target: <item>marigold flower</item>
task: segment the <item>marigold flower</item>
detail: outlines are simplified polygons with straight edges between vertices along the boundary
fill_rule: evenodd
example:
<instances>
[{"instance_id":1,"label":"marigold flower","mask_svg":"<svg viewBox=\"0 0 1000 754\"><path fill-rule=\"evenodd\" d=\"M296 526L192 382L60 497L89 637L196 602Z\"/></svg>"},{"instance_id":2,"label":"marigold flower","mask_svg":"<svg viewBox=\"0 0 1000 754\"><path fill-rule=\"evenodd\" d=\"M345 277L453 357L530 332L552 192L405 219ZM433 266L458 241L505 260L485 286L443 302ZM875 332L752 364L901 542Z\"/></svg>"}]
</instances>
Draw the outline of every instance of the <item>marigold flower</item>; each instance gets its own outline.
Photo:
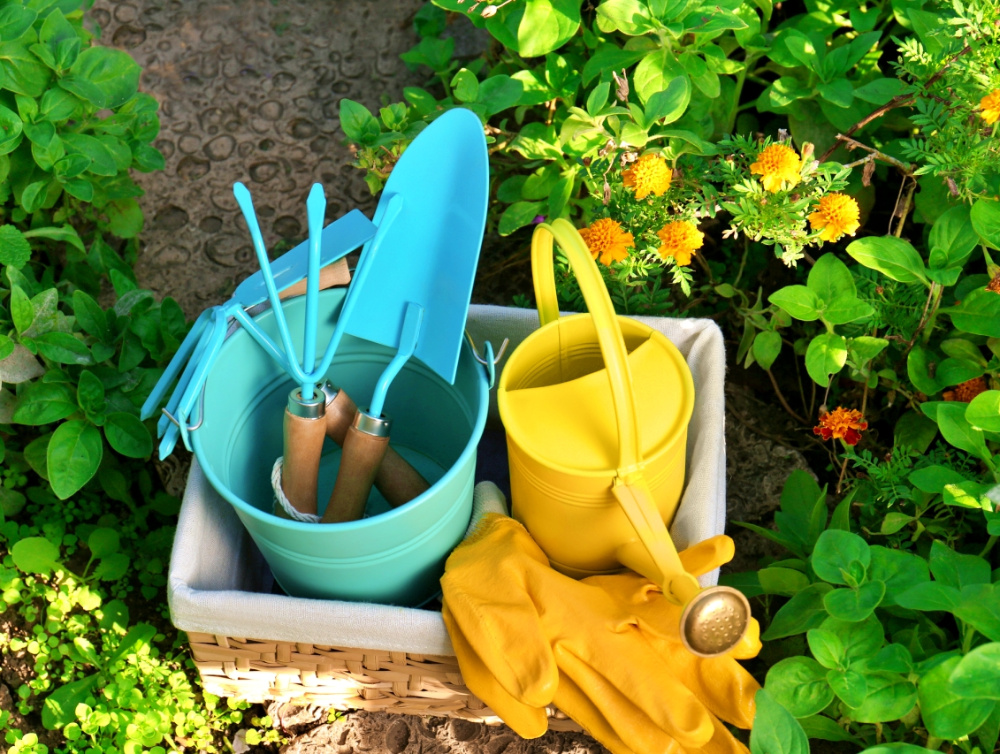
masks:
<instances>
[{"instance_id":1,"label":"marigold flower","mask_svg":"<svg viewBox=\"0 0 1000 754\"><path fill-rule=\"evenodd\" d=\"M989 125L996 123L1000 118L1000 89L997 89L983 97L980 103L981 115L982 119Z\"/></svg>"},{"instance_id":2,"label":"marigold flower","mask_svg":"<svg viewBox=\"0 0 1000 754\"><path fill-rule=\"evenodd\" d=\"M984 392L988 389L987 383L983 377L978 377L959 384L954 390L945 391L942 396L945 401L954 401L958 402L969 403L976 397Z\"/></svg>"},{"instance_id":3,"label":"marigold flower","mask_svg":"<svg viewBox=\"0 0 1000 754\"><path fill-rule=\"evenodd\" d=\"M772 144L764 149L759 156L757 161L750 166L752 174L762 174L762 184L766 190L773 193L777 192L783 188L783 184L787 183L789 188L797 185L800 181L801 159L793 149L783 144Z\"/></svg>"},{"instance_id":4,"label":"marigold flower","mask_svg":"<svg viewBox=\"0 0 1000 754\"><path fill-rule=\"evenodd\" d=\"M685 266L690 265L693 254L703 246L704 235L693 223L678 220L667 224L656 233L663 245L659 248L658 253L662 258L673 257L678 265Z\"/></svg>"},{"instance_id":5,"label":"marigold flower","mask_svg":"<svg viewBox=\"0 0 1000 754\"><path fill-rule=\"evenodd\" d=\"M814 428L814 434L821 436L824 441L834 438L842 440L846 445L855 446L861 438L861 432L867 429L868 424L859 410L839 407L833 411L827 413L820 418L819 425Z\"/></svg>"},{"instance_id":6,"label":"marigold flower","mask_svg":"<svg viewBox=\"0 0 1000 754\"><path fill-rule=\"evenodd\" d=\"M996 273L987 285L986 290L1000 295L1000 272Z\"/></svg>"},{"instance_id":7,"label":"marigold flower","mask_svg":"<svg viewBox=\"0 0 1000 754\"><path fill-rule=\"evenodd\" d=\"M642 157L622 174L624 187L635 188L635 197L639 200L643 199L651 193L658 197L663 195L669 188L672 176L672 172L663 157L657 154L647 154Z\"/></svg>"},{"instance_id":8,"label":"marigold flower","mask_svg":"<svg viewBox=\"0 0 1000 754\"><path fill-rule=\"evenodd\" d=\"M579 231L581 236L587 244L592 256L606 266L610 266L613 261L622 262L628 255L628 249L634 247L634 238L632 234L624 231L618 222L608 217L594 221L590 226Z\"/></svg>"},{"instance_id":9,"label":"marigold flower","mask_svg":"<svg viewBox=\"0 0 1000 754\"><path fill-rule=\"evenodd\" d=\"M831 242L836 241L844 235L854 235L860 226L859 220L860 212L858 204L852 197L839 193L831 193L822 197L816 210L808 216L809 221L813 229L821 231L820 237L822 241Z\"/></svg>"}]
</instances>

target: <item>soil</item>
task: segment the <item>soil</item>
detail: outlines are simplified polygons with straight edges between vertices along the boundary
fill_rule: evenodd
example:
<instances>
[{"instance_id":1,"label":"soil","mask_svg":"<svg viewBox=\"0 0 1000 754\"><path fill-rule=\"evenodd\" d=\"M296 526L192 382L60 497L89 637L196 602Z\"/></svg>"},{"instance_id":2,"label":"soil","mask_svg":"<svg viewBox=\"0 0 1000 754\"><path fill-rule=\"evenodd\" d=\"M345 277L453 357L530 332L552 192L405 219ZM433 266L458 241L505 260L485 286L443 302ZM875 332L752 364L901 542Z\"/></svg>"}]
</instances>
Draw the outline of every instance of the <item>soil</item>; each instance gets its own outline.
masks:
<instances>
[{"instance_id":1,"label":"soil","mask_svg":"<svg viewBox=\"0 0 1000 754\"><path fill-rule=\"evenodd\" d=\"M375 203L338 126L339 101L346 96L376 110L382 104L401 100L403 87L425 85L425 75L408 70L398 56L418 42L410 21L423 0L377 3L364 0L238 0L214 3L197 0L98 0L88 14L105 44L128 50L143 67L142 89L160 100L162 129L156 144L166 159L165 171L135 176L146 194L140 201L147 219L136 271L141 285L178 301L189 318L228 298L235 286L258 266L232 193L232 183L243 180L252 192L268 249L281 252L303 239L305 197L313 181L325 185L330 220L355 207L371 215ZM605 754L606 750L585 734L554 732L525 742L505 726L486 726L467 721L361 712L346 714L330 725L327 710L274 703L266 710L289 741L281 750L286 754L374 752L396 754ZM735 366L727 392L727 468L730 520L769 525L785 479L793 469L807 469L817 455L794 423L755 396L765 393ZM527 246L490 237L484 246L474 301L509 305L514 294L532 292ZM738 556L727 571L751 570L760 557L775 554L764 539L731 524L727 532L736 539ZM13 694L31 668L28 659L10 653L0 668L0 709L13 709ZM169 460L156 463L158 474L171 495L182 495L191 456L179 448ZM455 37L458 56L477 56L489 43L488 37L457 16L446 33ZM248 752L244 731L234 727L229 736L235 754ZM38 720L17 718L11 722L48 740ZM261 707L245 718L265 714Z\"/></svg>"}]
</instances>

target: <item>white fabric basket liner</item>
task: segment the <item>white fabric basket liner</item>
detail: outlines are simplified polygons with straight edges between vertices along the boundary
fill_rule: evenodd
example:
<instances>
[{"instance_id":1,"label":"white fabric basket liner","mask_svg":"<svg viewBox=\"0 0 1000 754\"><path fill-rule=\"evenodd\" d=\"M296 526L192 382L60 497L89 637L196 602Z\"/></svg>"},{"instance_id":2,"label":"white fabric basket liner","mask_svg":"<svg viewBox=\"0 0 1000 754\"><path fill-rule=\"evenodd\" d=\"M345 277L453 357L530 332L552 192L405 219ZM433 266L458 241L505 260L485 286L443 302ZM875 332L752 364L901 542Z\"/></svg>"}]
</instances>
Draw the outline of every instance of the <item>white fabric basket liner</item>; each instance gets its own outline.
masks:
<instances>
[{"instance_id":1,"label":"white fabric basket liner","mask_svg":"<svg viewBox=\"0 0 1000 754\"><path fill-rule=\"evenodd\" d=\"M454 652L439 612L375 604L297 598L270 593L273 581L265 562L229 503L213 489L194 459L178 521L169 571L168 596L173 624L180 630L234 637L408 653L453 656ZM692 371L696 395L686 448L687 480L682 499L670 531L679 550L724 532L726 508L725 495L724 387L725 357L722 333L712 320L633 317L664 334L680 349ZM511 340L506 356L539 325L536 310L475 305L470 308L467 328L481 354L487 339L497 351L505 337ZM495 386L490 395L490 419L498 420ZM717 584L718 570L701 577L702 586ZM498 380L504 362L497 364Z\"/></svg>"}]
</instances>

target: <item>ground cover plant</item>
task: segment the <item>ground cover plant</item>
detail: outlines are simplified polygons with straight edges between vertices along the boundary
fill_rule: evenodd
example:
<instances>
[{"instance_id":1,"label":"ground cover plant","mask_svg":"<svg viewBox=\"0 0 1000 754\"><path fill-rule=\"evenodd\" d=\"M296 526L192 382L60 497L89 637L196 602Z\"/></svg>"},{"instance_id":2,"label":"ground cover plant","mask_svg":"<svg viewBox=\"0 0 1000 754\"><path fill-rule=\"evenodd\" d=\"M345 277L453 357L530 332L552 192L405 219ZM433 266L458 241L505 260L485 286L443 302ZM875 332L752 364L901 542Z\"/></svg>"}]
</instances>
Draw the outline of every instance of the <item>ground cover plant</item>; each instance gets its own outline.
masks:
<instances>
[{"instance_id":1,"label":"ground cover plant","mask_svg":"<svg viewBox=\"0 0 1000 754\"><path fill-rule=\"evenodd\" d=\"M568 0L433 0L413 17L421 41L403 60L429 76L425 87L404 89L405 102L384 102L377 115L351 100L341 101L341 123L372 191L379 191L405 147L426 123L453 106L478 112L491 142L491 240L507 270L526 264L531 228L536 223L564 216L580 228L620 313L712 317L721 324L747 382L760 373L795 428L793 442L807 442L833 497L803 473L790 478L772 527L751 527L789 552L763 561L758 571L725 577L752 598L764 630L765 648L753 668L764 685L750 746L753 754L894 748L993 753L1000 728L1000 568L995 545L1000 534L1000 267L994 262L1000 243L1000 8L990 1L745 1L606 0L591 5ZM447 25L459 14L486 30L494 41L484 55L457 61ZM567 310L584 310L568 265L557 260L560 301ZM531 305L530 291L521 291L509 303Z\"/></svg>"}]
</instances>

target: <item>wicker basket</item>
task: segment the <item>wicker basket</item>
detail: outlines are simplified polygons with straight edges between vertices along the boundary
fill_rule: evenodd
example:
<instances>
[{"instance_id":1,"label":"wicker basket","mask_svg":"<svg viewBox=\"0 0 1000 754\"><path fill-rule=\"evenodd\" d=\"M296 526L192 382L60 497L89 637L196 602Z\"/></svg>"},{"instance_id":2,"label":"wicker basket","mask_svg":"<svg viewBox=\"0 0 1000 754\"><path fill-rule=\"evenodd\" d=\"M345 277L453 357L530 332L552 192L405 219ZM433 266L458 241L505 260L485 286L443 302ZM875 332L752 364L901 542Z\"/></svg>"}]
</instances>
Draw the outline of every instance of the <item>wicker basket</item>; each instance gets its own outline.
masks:
<instances>
[{"instance_id":1,"label":"wicker basket","mask_svg":"<svg viewBox=\"0 0 1000 754\"><path fill-rule=\"evenodd\" d=\"M205 691L220 696L234 697L252 702L277 701L297 701L342 710L363 710L457 718L488 724L501 724L500 718L465 687L455 657L380 651L228 637L190 631L188 638ZM549 708L549 728L563 731L581 731L581 727L554 708Z\"/></svg>"},{"instance_id":2,"label":"wicker basket","mask_svg":"<svg viewBox=\"0 0 1000 754\"><path fill-rule=\"evenodd\" d=\"M270 572L231 507L211 488L195 461L191 468L175 538L167 591L174 625L186 633L206 692L258 703L269 700L294 701L344 710L355 709L458 718L494 725L502 722L488 706L470 692L464 683L440 614L426 610L294 598L273 593ZM721 333L713 322L702 320L660 320L641 318L674 340L690 363L699 395L688 438L688 470L699 483L689 485L671 531L680 547L723 533L725 522L725 464L722 404L725 361ZM511 340L511 350L538 325L537 314L530 310L472 306L468 328L475 342ZM549 707L550 729L566 731L582 730L556 708ZM500 483L506 466L480 457L483 472ZM495 395L491 392L491 417L496 421ZM715 573L703 578L703 585L715 584Z\"/></svg>"}]
</instances>

